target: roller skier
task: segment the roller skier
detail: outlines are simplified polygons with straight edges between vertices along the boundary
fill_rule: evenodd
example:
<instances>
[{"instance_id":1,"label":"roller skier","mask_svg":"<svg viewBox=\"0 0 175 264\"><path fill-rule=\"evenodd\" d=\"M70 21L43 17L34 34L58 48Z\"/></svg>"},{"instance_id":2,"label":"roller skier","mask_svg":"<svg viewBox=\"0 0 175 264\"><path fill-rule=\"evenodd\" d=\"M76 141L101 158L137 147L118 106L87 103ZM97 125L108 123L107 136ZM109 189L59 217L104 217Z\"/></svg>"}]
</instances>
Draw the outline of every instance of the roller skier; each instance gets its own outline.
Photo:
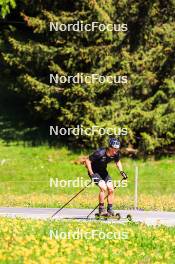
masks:
<instances>
[{"instance_id":1,"label":"roller skier","mask_svg":"<svg viewBox=\"0 0 175 264\"><path fill-rule=\"evenodd\" d=\"M113 187L112 179L109 174L107 170L107 164L112 161L114 161L123 179L125 180L127 179L127 175L126 174L123 170L122 164L120 160L120 153L119 151L120 147L120 143L119 139L114 138L110 138L109 141L109 146L106 148L100 148L98 149L85 160L85 164L87 168L89 176L91 177L94 183L98 186L100 190L99 195L99 215L104 216L102 215L114 216L113 206L114 196L114 185ZM107 201L108 203L107 208L107 212L104 205L105 192L108 191L108 196Z\"/></svg>"}]
</instances>

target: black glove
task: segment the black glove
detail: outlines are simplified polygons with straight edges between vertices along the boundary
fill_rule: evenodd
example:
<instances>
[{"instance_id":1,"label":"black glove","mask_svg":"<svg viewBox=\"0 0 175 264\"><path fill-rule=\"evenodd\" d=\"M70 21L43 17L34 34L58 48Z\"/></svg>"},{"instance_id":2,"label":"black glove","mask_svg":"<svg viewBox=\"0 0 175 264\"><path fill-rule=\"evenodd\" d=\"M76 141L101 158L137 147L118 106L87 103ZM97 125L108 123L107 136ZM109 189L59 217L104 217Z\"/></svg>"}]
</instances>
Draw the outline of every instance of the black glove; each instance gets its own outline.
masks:
<instances>
[{"instance_id":1,"label":"black glove","mask_svg":"<svg viewBox=\"0 0 175 264\"><path fill-rule=\"evenodd\" d=\"M120 173L124 180L126 180L128 177L124 171L120 171Z\"/></svg>"},{"instance_id":2,"label":"black glove","mask_svg":"<svg viewBox=\"0 0 175 264\"><path fill-rule=\"evenodd\" d=\"M91 178L94 183L98 183L101 179L100 175L97 173L95 173L91 175Z\"/></svg>"}]
</instances>

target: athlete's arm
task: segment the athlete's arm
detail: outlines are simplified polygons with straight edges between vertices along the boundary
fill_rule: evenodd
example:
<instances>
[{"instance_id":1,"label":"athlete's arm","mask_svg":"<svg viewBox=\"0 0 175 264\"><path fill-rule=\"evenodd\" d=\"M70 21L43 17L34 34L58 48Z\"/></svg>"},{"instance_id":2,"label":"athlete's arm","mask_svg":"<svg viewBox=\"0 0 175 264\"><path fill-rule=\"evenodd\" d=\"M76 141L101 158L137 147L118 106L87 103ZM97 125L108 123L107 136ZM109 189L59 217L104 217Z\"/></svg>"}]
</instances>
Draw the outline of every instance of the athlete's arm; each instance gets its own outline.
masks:
<instances>
[{"instance_id":1,"label":"athlete's arm","mask_svg":"<svg viewBox=\"0 0 175 264\"><path fill-rule=\"evenodd\" d=\"M116 162L116 164L120 172L123 171L122 164L120 160Z\"/></svg>"},{"instance_id":2,"label":"athlete's arm","mask_svg":"<svg viewBox=\"0 0 175 264\"><path fill-rule=\"evenodd\" d=\"M120 160L116 162L116 164L119 170L121 175L123 178L124 179L126 180L128 177L127 175L123 170L121 161Z\"/></svg>"},{"instance_id":3,"label":"athlete's arm","mask_svg":"<svg viewBox=\"0 0 175 264\"><path fill-rule=\"evenodd\" d=\"M91 162L89 158L86 158L85 160L85 164L87 168L90 175L91 176L94 174L92 169Z\"/></svg>"}]
</instances>

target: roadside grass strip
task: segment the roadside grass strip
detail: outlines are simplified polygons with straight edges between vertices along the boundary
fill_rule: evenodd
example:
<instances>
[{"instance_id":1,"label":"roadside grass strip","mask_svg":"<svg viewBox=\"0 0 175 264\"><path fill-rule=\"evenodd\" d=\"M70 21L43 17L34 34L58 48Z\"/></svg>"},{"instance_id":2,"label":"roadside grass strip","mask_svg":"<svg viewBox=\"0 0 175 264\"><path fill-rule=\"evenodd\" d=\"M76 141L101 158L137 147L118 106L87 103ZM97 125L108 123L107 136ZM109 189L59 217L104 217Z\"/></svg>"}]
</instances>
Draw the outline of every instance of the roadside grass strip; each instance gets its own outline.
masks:
<instances>
[{"instance_id":1,"label":"roadside grass strip","mask_svg":"<svg viewBox=\"0 0 175 264\"><path fill-rule=\"evenodd\" d=\"M0 218L0 264L31 264L46 263L50 264L63 263L72 263L76 264L83 263L102 263L106 264L115 263L145 263L170 264L175 263L175 239L175 228L171 228L162 226L156 227L152 227L141 224L129 223L125 225L117 225L92 222L87 223L74 221L50 221L23 219ZM74 234L78 232L82 234L93 232L94 229L98 233L100 232L104 235L89 238L72 236L68 238L68 234ZM103 237L109 232L118 234L111 239ZM64 232L64 236L60 237Z\"/></svg>"}]
</instances>

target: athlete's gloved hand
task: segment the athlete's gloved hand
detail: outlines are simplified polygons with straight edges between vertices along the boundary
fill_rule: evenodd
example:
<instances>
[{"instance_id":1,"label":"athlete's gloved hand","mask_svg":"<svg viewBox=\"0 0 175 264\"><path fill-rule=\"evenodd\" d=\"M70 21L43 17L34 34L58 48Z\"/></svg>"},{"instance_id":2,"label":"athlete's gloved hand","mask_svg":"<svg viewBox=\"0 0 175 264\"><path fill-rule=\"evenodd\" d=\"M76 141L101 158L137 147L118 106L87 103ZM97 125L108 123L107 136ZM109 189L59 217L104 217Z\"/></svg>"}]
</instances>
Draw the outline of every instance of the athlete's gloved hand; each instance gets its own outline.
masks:
<instances>
[{"instance_id":1,"label":"athlete's gloved hand","mask_svg":"<svg viewBox=\"0 0 175 264\"><path fill-rule=\"evenodd\" d=\"M95 183L97 183L99 179L99 174L97 173L95 173L91 175L92 181Z\"/></svg>"},{"instance_id":2,"label":"athlete's gloved hand","mask_svg":"<svg viewBox=\"0 0 175 264\"><path fill-rule=\"evenodd\" d=\"M99 174L98 173L94 173L91 175L92 179L100 177L99 176Z\"/></svg>"},{"instance_id":3,"label":"athlete's gloved hand","mask_svg":"<svg viewBox=\"0 0 175 264\"><path fill-rule=\"evenodd\" d=\"M124 180L127 180L128 176L127 175L124 171L120 171L120 173Z\"/></svg>"}]
</instances>

